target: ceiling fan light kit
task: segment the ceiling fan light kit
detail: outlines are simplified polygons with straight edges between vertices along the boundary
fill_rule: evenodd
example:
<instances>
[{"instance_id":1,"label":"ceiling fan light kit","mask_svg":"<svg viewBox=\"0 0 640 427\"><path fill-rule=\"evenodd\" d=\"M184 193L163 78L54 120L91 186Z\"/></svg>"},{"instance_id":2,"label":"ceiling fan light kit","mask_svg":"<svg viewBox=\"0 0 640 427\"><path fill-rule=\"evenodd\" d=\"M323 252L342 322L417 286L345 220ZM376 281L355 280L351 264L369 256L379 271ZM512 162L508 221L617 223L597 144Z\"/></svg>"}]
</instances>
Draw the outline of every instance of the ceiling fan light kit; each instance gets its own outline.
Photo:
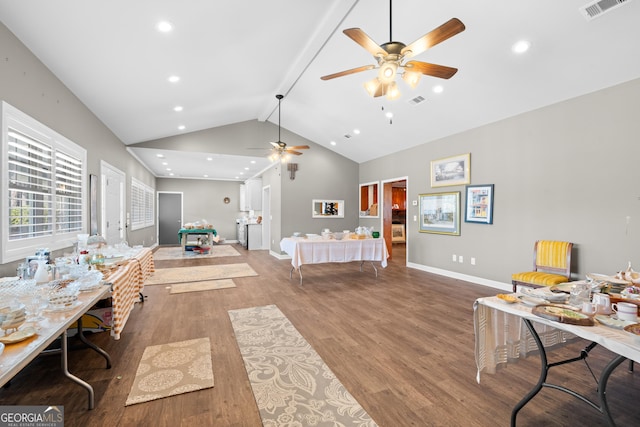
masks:
<instances>
[{"instance_id":1,"label":"ceiling fan light kit","mask_svg":"<svg viewBox=\"0 0 640 427\"><path fill-rule=\"evenodd\" d=\"M413 57L463 31L466 27L458 18L453 18L408 45L401 42L390 41L386 43L379 45L359 28L344 29L343 33L349 37L373 55L379 65L362 66L320 77L323 81L378 68L378 77L364 84L366 90L372 98L384 95L390 100L400 98L400 92L395 81L397 75L400 74L405 82L414 90L423 74L438 78L449 79L457 72L456 68L412 60L403 64L403 60ZM392 40L392 1L390 0L389 27L389 38Z\"/></svg>"}]
</instances>

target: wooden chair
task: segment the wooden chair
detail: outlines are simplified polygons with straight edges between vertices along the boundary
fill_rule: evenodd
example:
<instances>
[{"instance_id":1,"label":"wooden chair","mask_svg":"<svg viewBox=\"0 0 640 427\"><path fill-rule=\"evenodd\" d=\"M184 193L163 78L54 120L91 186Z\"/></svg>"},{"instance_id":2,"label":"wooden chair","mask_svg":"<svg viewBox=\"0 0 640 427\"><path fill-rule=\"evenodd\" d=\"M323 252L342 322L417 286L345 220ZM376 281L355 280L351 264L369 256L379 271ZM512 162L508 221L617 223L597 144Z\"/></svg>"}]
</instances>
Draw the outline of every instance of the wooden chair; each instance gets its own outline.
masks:
<instances>
[{"instance_id":1,"label":"wooden chair","mask_svg":"<svg viewBox=\"0 0 640 427\"><path fill-rule=\"evenodd\" d=\"M513 292L516 292L518 285L532 287L552 286L561 283L569 282L571 275L571 255L573 243L560 241L539 240L534 243L533 260L533 271L517 273L512 275Z\"/></svg>"}]
</instances>

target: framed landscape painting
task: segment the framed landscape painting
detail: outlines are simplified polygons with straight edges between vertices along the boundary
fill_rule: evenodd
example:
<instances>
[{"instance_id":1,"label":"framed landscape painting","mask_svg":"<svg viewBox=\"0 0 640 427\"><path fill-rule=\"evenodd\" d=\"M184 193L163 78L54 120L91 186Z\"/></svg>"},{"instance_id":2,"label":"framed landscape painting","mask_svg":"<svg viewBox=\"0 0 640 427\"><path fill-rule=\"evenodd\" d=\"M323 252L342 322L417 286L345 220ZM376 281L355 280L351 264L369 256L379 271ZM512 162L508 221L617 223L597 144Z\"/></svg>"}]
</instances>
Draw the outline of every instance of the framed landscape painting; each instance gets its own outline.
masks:
<instances>
[{"instance_id":1,"label":"framed landscape painting","mask_svg":"<svg viewBox=\"0 0 640 427\"><path fill-rule=\"evenodd\" d=\"M431 187L437 187L459 185L470 184L470 153L460 155L431 161L431 166L430 170L431 178Z\"/></svg>"},{"instance_id":2,"label":"framed landscape painting","mask_svg":"<svg viewBox=\"0 0 640 427\"><path fill-rule=\"evenodd\" d=\"M460 235L460 192L449 192L445 193L419 194L420 212L420 232L439 234Z\"/></svg>"},{"instance_id":3,"label":"framed landscape painting","mask_svg":"<svg viewBox=\"0 0 640 427\"><path fill-rule=\"evenodd\" d=\"M466 187L466 199L465 222L472 222L486 224L493 224L493 208L494 184L489 185L470 185Z\"/></svg>"}]
</instances>

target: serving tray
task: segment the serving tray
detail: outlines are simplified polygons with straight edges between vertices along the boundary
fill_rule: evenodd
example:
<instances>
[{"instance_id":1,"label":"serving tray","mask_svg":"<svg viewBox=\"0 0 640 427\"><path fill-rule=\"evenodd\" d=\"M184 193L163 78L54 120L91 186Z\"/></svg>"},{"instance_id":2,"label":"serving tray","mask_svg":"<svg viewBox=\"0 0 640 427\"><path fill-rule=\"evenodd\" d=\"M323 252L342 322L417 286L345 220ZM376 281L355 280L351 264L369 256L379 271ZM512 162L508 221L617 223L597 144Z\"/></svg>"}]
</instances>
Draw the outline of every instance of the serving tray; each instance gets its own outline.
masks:
<instances>
[{"instance_id":1,"label":"serving tray","mask_svg":"<svg viewBox=\"0 0 640 427\"><path fill-rule=\"evenodd\" d=\"M582 313L566 308L550 305L540 305L532 308L532 313L540 317L563 323L585 326L593 326L595 323L591 317Z\"/></svg>"}]
</instances>

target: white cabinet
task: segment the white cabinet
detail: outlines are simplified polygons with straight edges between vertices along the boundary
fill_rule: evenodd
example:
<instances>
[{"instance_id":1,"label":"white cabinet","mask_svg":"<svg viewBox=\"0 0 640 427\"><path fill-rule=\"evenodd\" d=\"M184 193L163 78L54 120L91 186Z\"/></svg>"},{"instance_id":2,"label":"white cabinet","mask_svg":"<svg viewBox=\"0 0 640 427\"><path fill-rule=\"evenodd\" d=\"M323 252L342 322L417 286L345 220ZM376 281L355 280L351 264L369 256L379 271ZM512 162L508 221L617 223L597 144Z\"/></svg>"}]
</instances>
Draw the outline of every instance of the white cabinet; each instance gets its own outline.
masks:
<instances>
[{"instance_id":1,"label":"white cabinet","mask_svg":"<svg viewBox=\"0 0 640 427\"><path fill-rule=\"evenodd\" d=\"M240 185L240 211L258 210L262 210L262 180L258 178L245 181L245 183Z\"/></svg>"},{"instance_id":2,"label":"white cabinet","mask_svg":"<svg viewBox=\"0 0 640 427\"><path fill-rule=\"evenodd\" d=\"M247 246L246 246L248 250L257 250L262 249L262 224L247 224L247 231L246 235L247 241Z\"/></svg>"}]
</instances>

